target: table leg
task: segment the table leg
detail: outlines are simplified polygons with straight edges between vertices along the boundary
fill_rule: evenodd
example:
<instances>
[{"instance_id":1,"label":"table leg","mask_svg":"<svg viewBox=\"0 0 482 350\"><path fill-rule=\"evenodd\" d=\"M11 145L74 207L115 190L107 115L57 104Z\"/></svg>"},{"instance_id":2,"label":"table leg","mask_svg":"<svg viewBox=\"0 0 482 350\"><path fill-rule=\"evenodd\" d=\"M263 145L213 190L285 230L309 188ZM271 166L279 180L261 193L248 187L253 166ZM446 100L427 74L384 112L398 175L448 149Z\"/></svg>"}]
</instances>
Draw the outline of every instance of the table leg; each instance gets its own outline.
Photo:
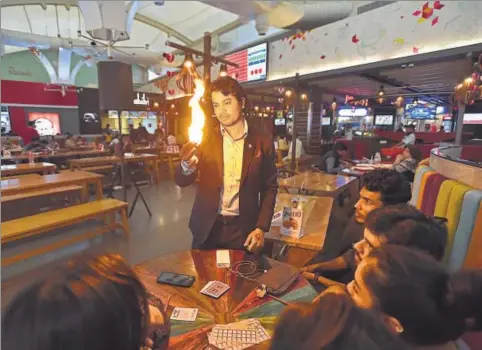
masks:
<instances>
[{"instance_id":1,"label":"table leg","mask_svg":"<svg viewBox=\"0 0 482 350\"><path fill-rule=\"evenodd\" d=\"M99 179L100 180L96 181L96 194L97 200L99 200L103 199L103 194L102 181Z\"/></svg>"},{"instance_id":2,"label":"table leg","mask_svg":"<svg viewBox=\"0 0 482 350\"><path fill-rule=\"evenodd\" d=\"M174 164L173 161L173 157L172 155L168 155L169 168L170 172L171 180L174 180L175 174Z\"/></svg>"}]
</instances>

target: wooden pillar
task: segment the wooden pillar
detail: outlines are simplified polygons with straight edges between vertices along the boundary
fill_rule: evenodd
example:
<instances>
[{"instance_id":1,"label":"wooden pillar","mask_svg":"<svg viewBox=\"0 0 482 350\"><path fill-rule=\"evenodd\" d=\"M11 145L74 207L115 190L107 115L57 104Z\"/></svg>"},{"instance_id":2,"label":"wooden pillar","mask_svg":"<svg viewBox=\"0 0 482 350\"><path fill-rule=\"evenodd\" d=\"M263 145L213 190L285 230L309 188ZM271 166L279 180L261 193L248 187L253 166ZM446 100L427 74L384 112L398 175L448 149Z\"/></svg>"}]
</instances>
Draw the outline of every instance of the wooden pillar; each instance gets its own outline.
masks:
<instances>
[{"instance_id":1,"label":"wooden pillar","mask_svg":"<svg viewBox=\"0 0 482 350\"><path fill-rule=\"evenodd\" d=\"M206 121L205 130L211 130L213 127L213 115L211 97L210 89L211 85L211 76L212 58L211 54L212 46L211 44L212 40L210 32L205 32L204 35L204 75L205 93L204 97L205 103L205 109Z\"/></svg>"},{"instance_id":2,"label":"wooden pillar","mask_svg":"<svg viewBox=\"0 0 482 350\"><path fill-rule=\"evenodd\" d=\"M299 73L296 73L295 80L295 90L293 93L294 102L293 107L293 121L291 153L291 158L290 167L293 172L296 168L296 142L298 135L297 129L297 125L298 115L300 111L300 96L299 77Z\"/></svg>"},{"instance_id":3,"label":"wooden pillar","mask_svg":"<svg viewBox=\"0 0 482 350\"><path fill-rule=\"evenodd\" d=\"M323 109L322 92L318 89L314 88L307 94L308 98L307 101L301 101L302 104L306 102L309 106L307 118L307 138L305 147L305 151L310 154L320 154L321 136L321 117Z\"/></svg>"},{"instance_id":4,"label":"wooden pillar","mask_svg":"<svg viewBox=\"0 0 482 350\"><path fill-rule=\"evenodd\" d=\"M465 111L466 105L464 104L459 104L459 107L457 115L457 121L456 128L455 132L456 134L455 144L457 145L461 145L462 144L463 134L463 122Z\"/></svg>"}]
</instances>

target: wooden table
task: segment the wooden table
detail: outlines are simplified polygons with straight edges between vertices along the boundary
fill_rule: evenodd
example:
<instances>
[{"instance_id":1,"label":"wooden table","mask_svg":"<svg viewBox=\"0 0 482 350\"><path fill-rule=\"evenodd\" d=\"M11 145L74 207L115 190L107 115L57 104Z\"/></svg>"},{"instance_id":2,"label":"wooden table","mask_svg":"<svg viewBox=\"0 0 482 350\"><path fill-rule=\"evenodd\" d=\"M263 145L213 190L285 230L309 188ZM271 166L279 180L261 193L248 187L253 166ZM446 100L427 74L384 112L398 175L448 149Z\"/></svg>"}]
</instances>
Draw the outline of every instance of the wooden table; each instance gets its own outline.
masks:
<instances>
[{"instance_id":1,"label":"wooden table","mask_svg":"<svg viewBox=\"0 0 482 350\"><path fill-rule=\"evenodd\" d=\"M156 160L156 156L152 154L138 154L126 153L123 158L116 156L110 156L90 158L73 159L69 160L69 165L71 170L81 169L84 167L97 166L111 164L119 164L123 161L127 163L132 162L151 162Z\"/></svg>"},{"instance_id":2,"label":"wooden table","mask_svg":"<svg viewBox=\"0 0 482 350\"><path fill-rule=\"evenodd\" d=\"M90 158L74 159L69 160L69 166L71 170L81 170L82 168L95 166L108 165L137 162L142 162L146 165L150 165L154 172L153 176L155 181L158 182L160 177L158 168L156 165L157 160L157 156L153 154L142 154L126 153L123 158L116 156L111 156Z\"/></svg>"},{"instance_id":3,"label":"wooden table","mask_svg":"<svg viewBox=\"0 0 482 350\"><path fill-rule=\"evenodd\" d=\"M81 171L74 172L67 172L56 174L52 174L41 176L37 178L23 177L15 179L1 180L1 195L9 195L27 192L45 188L69 185L78 185L83 187L83 197L86 198L88 188L88 184L94 184L96 187L96 195L97 199L103 199L103 194L101 180L104 175Z\"/></svg>"},{"instance_id":4,"label":"wooden table","mask_svg":"<svg viewBox=\"0 0 482 350\"><path fill-rule=\"evenodd\" d=\"M52 159L57 158L84 157L100 156L109 154L108 150L104 151L94 150L84 150L63 152L49 153L33 153L33 159L46 158ZM14 155L11 157L5 158L5 157L1 159L5 160L20 161L24 160L28 160L29 158L27 153L22 153L20 154Z\"/></svg>"},{"instance_id":5,"label":"wooden table","mask_svg":"<svg viewBox=\"0 0 482 350\"><path fill-rule=\"evenodd\" d=\"M286 245L310 250L321 251L323 247L328 227L333 202L332 198L287 194L289 193L278 193L275 208L275 213L282 212L284 206L291 206L291 199L295 198L301 201L305 201L302 226L304 230L304 236L299 239L293 238L289 236L281 235L281 219L276 224L272 224L270 231L266 234L264 238L280 242Z\"/></svg>"},{"instance_id":6,"label":"wooden table","mask_svg":"<svg viewBox=\"0 0 482 350\"><path fill-rule=\"evenodd\" d=\"M227 269L217 269L216 264L216 251L202 251L194 250L176 253L145 262L135 266L135 270L149 292L161 300L166 305L169 298L168 315L172 313L174 307L199 308L199 313L195 322L171 321L171 333L169 349L196 350L205 349L208 344L207 334L215 324L225 324L251 318L258 318L266 330L272 335L277 317L285 309L285 305L268 297L261 299L257 297L255 291L257 283L246 280L232 273ZM291 302L311 302L317 294L311 285L301 276L296 283L280 299ZM175 287L157 283L156 278L164 271L173 272L195 276L195 283L189 288ZM229 285L232 288L217 300L204 295L200 294L200 290L211 280L217 280ZM241 251L231 251L231 264L251 257ZM248 349L268 349L270 341L266 341Z\"/></svg>"},{"instance_id":7,"label":"wooden table","mask_svg":"<svg viewBox=\"0 0 482 350\"><path fill-rule=\"evenodd\" d=\"M18 175L36 173L41 172L44 174L53 173L57 168L55 164L40 162L42 163L27 163L23 164L5 165L1 165L1 175L4 176Z\"/></svg>"},{"instance_id":8,"label":"wooden table","mask_svg":"<svg viewBox=\"0 0 482 350\"><path fill-rule=\"evenodd\" d=\"M179 153L170 153L166 152L165 147L138 147L134 149L135 154L136 153L141 153L139 152L146 153L155 154L159 157L159 161L162 163L164 162L166 157L167 157L169 169L171 180L174 180L175 168L174 163L174 159L175 157L179 157Z\"/></svg>"},{"instance_id":9,"label":"wooden table","mask_svg":"<svg viewBox=\"0 0 482 350\"><path fill-rule=\"evenodd\" d=\"M347 176L325 174L321 172L303 172L303 173L284 179L279 180L279 186L281 190L285 189L286 193L290 190L298 190L300 193L308 195L325 196L333 197L347 185L356 180L356 178Z\"/></svg>"}]
</instances>

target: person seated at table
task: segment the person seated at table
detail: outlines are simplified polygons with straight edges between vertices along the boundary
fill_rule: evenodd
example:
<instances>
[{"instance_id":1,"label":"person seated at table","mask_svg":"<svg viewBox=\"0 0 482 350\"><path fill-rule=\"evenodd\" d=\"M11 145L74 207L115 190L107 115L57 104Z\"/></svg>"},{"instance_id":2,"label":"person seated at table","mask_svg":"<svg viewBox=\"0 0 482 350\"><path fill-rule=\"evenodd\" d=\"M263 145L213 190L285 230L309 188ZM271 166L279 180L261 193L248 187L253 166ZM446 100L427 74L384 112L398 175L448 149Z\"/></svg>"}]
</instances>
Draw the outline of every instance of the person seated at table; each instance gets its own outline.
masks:
<instances>
[{"instance_id":1,"label":"person seated at table","mask_svg":"<svg viewBox=\"0 0 482 350\"><path fill-rule=\"evenodd\" d=\"M348 272L342 278L344 282L351 281L357 266L371 251L385 244L394 244L412 247L425 251L436 259L441 261L447 244L448 234L446 225L439 220L428 217L409 204L401 204L377 209L371 212L367 217L362 239L353 245L353 247L334 260L310 266L303 269L306 278L324 285L330 285L334 282L317 274L321 272L345 270Z\"/></svg>"},{"instance_id":2,"label":"person seated at table","mask_svg":"<svg viewBox=\"0 0 482 350\"><path fill-rule=\"evenodd\" d=\"M288 143L288 155L282 159L285 162L289 162L292 158L292 153L293 145L292 138L291 134L286 136L286 140ZM296 140L296 160L298 160L303 154L304 156L304 151L302 142L298 137Z\"/></svg>"},{"instance_id":3,"label":"person seated at table","mask_svg":"<svg viewBox=\"0 0 482 350\"><path fill-rule=\"evenodd\" d=\"M54 349L77 350L139 350L143 346L148 346L153 349L168 349L169 329L168 319L162 307L150 305L147 291L135 273L119 255L104 255L93 258L79 258L70 261L58 271L46 278L35 283L16 297L3 314L1 346L5 350L49 350ZM163 303L156 300L157 305Z\"/></svg>"},{"instance_id":4,"label":"person seated at table","mask_svg":"<svg viewBox=\"0 0 482 350\"><path fill-rule=\"evenodd\" d=\"M358 308L344 291L333 291L331 287L313 304L301 304L286 308L280 316L272 338L270 350L384 350L388 349L395 350L409 349L408 345L394 334L390 330L380 319L375 312Z\"/></svg>"},{"instance_id":5,"label":"person seated at table","mask_svg":"<svg viewBox=\"0 0 482 350\"><path fill-rule=\"evenodd\" d=\"M418 250L396 245L385 245L373 252L358 265L354 279L346 288L357 307L378 312L389 327L408 343L416 349L447 350L460 348L454 343L467 331L482 331L482 270L463 270L452 274L431 256Z\"/></svg>"},{"instance_id":6,"label":"person seated at table","mask_svg":"<svg viewBox=\"0 0 482 350\"><path fill-rule=\"evenodd\" d=\"M329 174L339 174L337 173L347 166L346 161L350 159L349 152L347 146L343 143L338 142L334 145L332 150L324 154L322 158L319 166L319 170L323 171Z\"/></svg>"},{"instance_id":7,"label":"person seated at table","mask_svg":"<svg viewBox=\"0 0 482 350\"><path fill-rule=\"evenodd\" d=\"M68 132L67 134L66 132L65 148L72 148L70 149L76 148L76 143L74 139L73 138L72 134Z\"/></svg>"},{"instance_id":8,"label":"person seated at table","mask_svg":"<svg viewBox=\"0 0 482 350\"><path fill-rule=\"evenodd\" d=\"M393 169L398 172L402 174L408 181L413 182L414 177L416 169L418 165L422 158L422 154L420 150L416 146L412 145L406 146L401 154L397 155L395 160L393 164Z\"/></svg>"},{"instance_id":9,"label":"person seated at table","mask_svg":"<svg viewBox=\"0 0 482 350\"><path fill-rule=\"evenodd\" d=\"M416 141L415 130L415 129L414 125L407 125L406 127L405 125L405 130L406 136L402 139L403 140L394 146L394 148L402 148L408 145L414 145Z\"/></svg>"},{"instance_id":10,"label":"person seated at table","mask_svg":"<svg viewBox=\"0 0 482 350\"><path fill-rule=\"evenodd\" d=\"M340 255L350 249L352 245L362 239L364 230L364 223L369 213L375 209L390 205L403 204L408 202L411 198L411 187L404 177L400 174L393 170L383 169L379 169L364 174L360 179L360 198L354 206L355 212L340 237L338 245L331 253L334 256Z\"/></svg>"},{"instance_id":11,"label":"person seated at table","mask_svg":"<svg viewBox=\"0 0 482 350\"><path fill-rule=\"evenodd\" d=\"M83 146L87 145L87 142L85 138L79 135L76 140L76 146Z\"/></svg>"},{"instance_id":12,"label":"person seated at table","mask_svg":"<svg viewBox=\"0 0 482 350\"><path fill-rule=\"evenodd\" d=\"M45 150L47 146L47 144L46 143L41 141L39 137L33 137L31 142L27 145L26 144L25 150L28 151L37 152L41 152Z\"/></svg>"},{"instance_id":13,"label":"person seated at table","mask_svg":"<svg viewBox=\"0 0 482 350\"><path fill-rule=\"evenodd\" d=\"M137 134L139 141L147 141L149 137L150 134L149 133L145 126L140 123L139 122L137 130Z\"/></svg>"}]
</instances>

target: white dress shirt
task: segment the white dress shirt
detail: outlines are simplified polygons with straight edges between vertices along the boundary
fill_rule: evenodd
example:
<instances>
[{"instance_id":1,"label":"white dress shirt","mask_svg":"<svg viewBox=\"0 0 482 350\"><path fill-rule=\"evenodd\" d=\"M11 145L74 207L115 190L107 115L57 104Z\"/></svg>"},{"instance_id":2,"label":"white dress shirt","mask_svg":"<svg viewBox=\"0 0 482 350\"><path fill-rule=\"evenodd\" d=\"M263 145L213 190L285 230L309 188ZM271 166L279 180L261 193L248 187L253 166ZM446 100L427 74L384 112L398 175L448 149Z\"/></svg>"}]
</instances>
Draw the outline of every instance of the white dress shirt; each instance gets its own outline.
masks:
<instances>
[{"instance_id":1,"label":"white dress shirt","mask_svg":"<svg viewBox=\"0 0 482 350\"><path fill-rule=\"evenodd\" d=\"M416 138L415 133L411 133L403 138L402 141L404 145L414 145L416 140Z\"/></svg>"},{"instance_id":2,"label":"white dress shirt","mask_svg":"<svg viewBox=\"0 0 482 350\"><path fill-rule=\"evenodd\" d=\"M232 216L239 215L239 191L240 187L245 139L248 133L248 125L245 120L244 133L239 139L233 139L225 129L221 125L221 131L223 139L223 185L221 189L219 213L224 216Z\"/></svg>"},{"instance_id":3,"label":"white dress shirt","mask_svg":"<svg viewBox=\"0 0 482 350\"><path fill-rule=\"evenodd\" d=\"M245 120L244 128L244 132L242 136L236 139L232 138L225 128L220 128L223 140L223 184L221 188L220 199L218 213L224 216L235 216L239 215L239 193L242 171L244 148L244 143L248 133L248 125ZM190 175L195 171L195 167L189 168L188 164L183 161L181 164L184 175Z\"/></svg>"}]
</instances>

